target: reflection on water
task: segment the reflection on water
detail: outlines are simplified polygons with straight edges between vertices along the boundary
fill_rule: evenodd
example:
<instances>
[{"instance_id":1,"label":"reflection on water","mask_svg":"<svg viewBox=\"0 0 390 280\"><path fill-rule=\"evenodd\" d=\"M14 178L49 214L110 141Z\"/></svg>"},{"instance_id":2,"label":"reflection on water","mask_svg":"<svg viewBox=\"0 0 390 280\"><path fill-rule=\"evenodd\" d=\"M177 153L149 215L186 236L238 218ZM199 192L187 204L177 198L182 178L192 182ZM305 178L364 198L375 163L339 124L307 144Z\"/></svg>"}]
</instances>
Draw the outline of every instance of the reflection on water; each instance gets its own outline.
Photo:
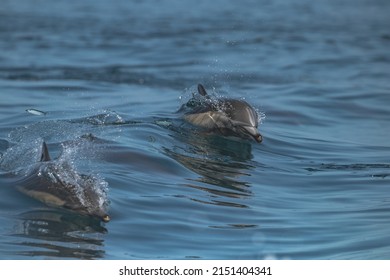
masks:
<instances>
[{"instance_id":1,"label":"reflection on water","mask_svg":"<svg viewBox=\"0 0 390 280\"><path fill-rule=\"evenodd\" d=\"M18 237L18 241L14 245L23 245L24 249L15 253L19 255L47 257L75 258L82 259L96 259L104 257L105 252L104 247L104 237L107 232L106 228L98 220L63 211L47 209L36 210L25 212L19 215L13 228L11 236Z\"/></svg>"},{"instance_id":2,"label":"reflection on water","mask_svg":"<svg viewBox=\"0 0 390 280\"><path fill-rule=\"evenodd\" d=\"M216 135L205 135L196 130L188 131L182 130L179 135L181 141L186 140L180 144L178 142L170 147L166 146L162 147L163 153L200 176L195 179L189 178L190 183L184 185L205 191L213 195L213 204L223 205L235 207L248 207L238 203L221 201L221 197L240 198L251 195L250 185L244 178L251 175L251 171L254 167L250 163L250 159L253 157L251 151L251 143L244 141L238 141Z\"/></svg>"}]
</instances>

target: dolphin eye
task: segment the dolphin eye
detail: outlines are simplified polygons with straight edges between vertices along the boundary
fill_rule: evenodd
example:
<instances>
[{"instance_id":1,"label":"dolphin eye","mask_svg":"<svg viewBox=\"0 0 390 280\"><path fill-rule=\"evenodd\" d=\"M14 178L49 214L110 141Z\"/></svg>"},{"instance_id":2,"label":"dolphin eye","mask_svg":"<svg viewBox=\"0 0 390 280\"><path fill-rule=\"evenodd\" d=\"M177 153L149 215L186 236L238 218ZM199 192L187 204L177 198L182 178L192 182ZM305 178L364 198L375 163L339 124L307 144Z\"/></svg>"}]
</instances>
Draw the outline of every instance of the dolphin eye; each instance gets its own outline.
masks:
<instances>
[{"instance_id":1,"label":"dolphin eye","mask_svg":"<svg viewBox=\"0 0 390 280\"><path fill-rule=\"evenodd\" d=\"M199 105L199 102L195 101L197 100L192 99L190 100L186 103L186 106L191 108L196 106Z\"/></svg>"}]
</instances>

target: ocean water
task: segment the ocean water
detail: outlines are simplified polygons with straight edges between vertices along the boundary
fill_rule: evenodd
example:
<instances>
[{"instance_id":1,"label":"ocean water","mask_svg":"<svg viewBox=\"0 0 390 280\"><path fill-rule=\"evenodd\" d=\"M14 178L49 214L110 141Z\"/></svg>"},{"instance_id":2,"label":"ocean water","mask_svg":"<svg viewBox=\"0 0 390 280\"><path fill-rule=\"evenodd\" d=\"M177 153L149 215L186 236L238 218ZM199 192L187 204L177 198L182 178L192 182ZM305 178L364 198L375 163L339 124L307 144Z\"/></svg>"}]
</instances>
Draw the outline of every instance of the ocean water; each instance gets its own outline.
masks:
<instances>
[{"instance_id":1,"label":"ocean water","mask_svg":"<svg viewBox=\"0 0 390 280\"><path fill-rule=\"evenodd\" d=\"M0 6L0 222L0 259L359 259L390 259L390 254L390 126L390 2L383 0L272 1L268 0L216 1L52 1L2 0ZM10 176L37 161L37 152L43 140L47 143L53 160L64 160L77 172L91 175L106 191L111 221L106 223L69 211L47 206L18 192ZM200 82L215 95L230 98L242 98L254 106L261 117L260 131L265 141L259 143L204 133L183 123L177 111L191 96Z\"/></svg>"}]
</instances>

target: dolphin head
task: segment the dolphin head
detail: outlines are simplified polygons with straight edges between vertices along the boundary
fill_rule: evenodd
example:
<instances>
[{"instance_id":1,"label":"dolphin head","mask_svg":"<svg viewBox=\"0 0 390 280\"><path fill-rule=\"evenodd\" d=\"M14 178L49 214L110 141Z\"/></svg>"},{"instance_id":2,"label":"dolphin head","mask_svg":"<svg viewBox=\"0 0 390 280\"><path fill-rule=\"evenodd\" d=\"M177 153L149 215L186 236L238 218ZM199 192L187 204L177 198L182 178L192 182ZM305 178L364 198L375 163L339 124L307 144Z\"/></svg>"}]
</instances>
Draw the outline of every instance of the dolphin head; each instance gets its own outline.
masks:
<instances>
[{"instance_id":1,"label":"dolphin head","mask_svg":"<svg viewBox=\"0 0 390 280\"><path fill-rule=\"evenodd\" d=\"M252 138L256 141L260 143L262 141L262 137L258 130L258 115L254 108L244 100L230 99L221 99L219 106L221 110L226 116L230 121L231 124L230 129L232 132L244 138Z\"/></svg>"},{"instance_id":2,"label":"dolphin head","mask_svg":"<svg viewBox=\"0 0 390 280\"><path fill-rule=\"evenodd\" d=\"M68 192L67 198L61 197L64 201L63 207L74 211L80 214L94 217L106 222L110 222L110 217L107 213L106 193L100 186L106 182L99 180L99 179L89 175L79 174L75 173L74 170L68 170L66 176L63 172L60 176L63 178L57 177L61 188L62 188Z\"/></svg>"},{"instance_id":3,"label":"dolphin head","mask_svg":"<svg viewBox=\"0 0 390 280\"><path fill-rule=\"evenodd\" d=\"M194 125L220 132L223 135L230 136L236 136L247 139L247 138L254 139L255 141L260 143L262 141L262 137L258 130L258 115L255 109L250 104L243 100L223 98L212 100L200 83L198 86L198 91L200 98L195 97L189 101L188 106L191 110L184 115L185 120Z\"/></svg>"}]
</instances>

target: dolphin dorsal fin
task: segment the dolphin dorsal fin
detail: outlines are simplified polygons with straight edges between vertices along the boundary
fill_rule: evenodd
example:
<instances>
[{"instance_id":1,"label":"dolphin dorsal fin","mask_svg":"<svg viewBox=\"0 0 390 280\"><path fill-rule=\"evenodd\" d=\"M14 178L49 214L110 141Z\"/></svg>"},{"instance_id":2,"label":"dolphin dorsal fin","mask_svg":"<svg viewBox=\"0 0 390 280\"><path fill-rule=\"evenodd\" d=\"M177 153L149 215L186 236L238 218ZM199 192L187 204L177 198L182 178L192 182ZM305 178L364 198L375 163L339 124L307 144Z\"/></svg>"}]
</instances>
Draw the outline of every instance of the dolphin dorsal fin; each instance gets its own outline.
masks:
<instances>
[{"instance_id":1,"label":"dolphin dorsal fin","mask_svg":"<svg viewBox=\"0 0 390 280\"><path fill-rule=\"evenodd\" d=\"M197 88L200 95L204 96L208 96L208 95L205 89L202 84L198 84L198 87Z\"/></svg>"},{"instance_id":2,"label":"dolphin dorsal fin","mask_svg":"<svg viewBox=\"0 0 390 280\"><path fill-rule=\"evenodd\" d=\"M48 150L47 144L44 142L42 143L41 156L40 161L42 162L46 161L50 161L51 160L50 157Z\"/></svg>"}]
</instances>

